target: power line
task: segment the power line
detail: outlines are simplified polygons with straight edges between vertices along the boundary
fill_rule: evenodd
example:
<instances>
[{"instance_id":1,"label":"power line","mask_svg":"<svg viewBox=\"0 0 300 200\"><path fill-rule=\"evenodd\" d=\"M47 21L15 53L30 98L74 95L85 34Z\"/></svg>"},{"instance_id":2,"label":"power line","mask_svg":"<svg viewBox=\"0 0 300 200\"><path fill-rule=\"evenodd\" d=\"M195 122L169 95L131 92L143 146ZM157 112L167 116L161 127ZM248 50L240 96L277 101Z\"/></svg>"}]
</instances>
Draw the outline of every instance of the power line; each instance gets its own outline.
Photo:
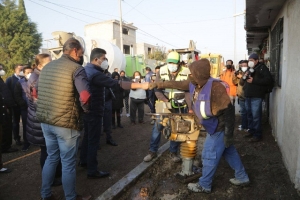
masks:
<instances>
[{"instance_id":1,"label":"power line","mask_svg":"<svg viewBox=\"0 0 300 200\"><path fill-rule=\"evenodd\" d=\"M157 24L159 26L166 30L170 33L180 38L181 39L185 40L185 39L173 33L167 29L162 26L158 24L154 21L139 11L134 8L129 4L126 2L125 3L140 13L150 20Z\"/></svg>"},{"instance_id":2,"label":"power line","mask_svg":"<svg viewBox=\"0 0 300 200\"><path fill-rule=\"evenodd\" d=\"M83 22L87 23L89 23L85 21L80 19L66 14L58 11L50 8L41 4L38 3L31 0L28 0L33 3L41 6L53 11L64 15L72 18Z\"/></svg>"},{"instance_id":3,"label":"power line","mask_svg":"<svg viewBox=\"0 0 300 200\"><path fill-rule=\"evenodd\" d=\"M61 4L57 4L50 2L46 0L39 0L41 1L48 2L46 3L51 3L56 5L63 6L67 8L68 6L68 8L72 8L78 10L86 11L98 14L99 14L110 16L117 17L119 16L107 14L105 13L101 13L97 11L93 11L80 8L70 6Z\"/></svg>"},{"instance_id":4,"label":"power line","mask_svg":"<svg viewBox=\"0 0 300 200\"><path fill-rule=\"evenodd\" d=\"M140 4L145 0L140 1L136 6L133 7L133 8L123 15L124 16L128 14L129 13L134 9Z\"/></svg>"},{"instance_id":5,"label":"power line","mask_svg":"<svg viewBox=\"0 0 300 200\"><path fill-rule=\"evenodd\" d=\"M196 23L203 22L212 21L216 21L226 19L233 18L232 15L231 17L227 17L214 19L203 20L193 21L179 22L171 23L173 22L167 23L162 23L159 25L165 25L172 24L176 25L177 24L181 24ZM156 24L139 24L142 25L158 25Z\"/></svg>"},{"instance_id":6,"label":"power line","mask_svg":"<svg viewBox=\"0 0 300 200\"><path fill-rule=\"evenodd\" d=\"M87 22L78 18L74 17L58 11L43 5L39 3L35 2L31 0L28 0L31 2L41 6L48 9L56 12L61 14L72 18L86 23L90 23L88 22ZM165 44L167 44L173 47L177 47L160 39L150 34L145 31L141 30L143 29L137 29L142 32L144 33L139 33L147 37L150 37L158 40ZM46 1L47 0L42 1L44 2L54 4L54 3ZM82 13L81 13L79 14L86 15ZM69 10L71 9L63 8ZM134 36L130 36L128 37L132 37ZM59 5L58 3L57 5ZM119 32L118 30L117 32Z\"/></svg>"},{"instance_id":7,"label":"power line","mask_svg":"<svg viewBox=\"0 0 300 200\"><path fill-rule=\"evenodd\" d=\"M86 16L99 20L103 20L105 19L100 19L90 15L88 15L84 13L79 12L73 9L67 8L68 7L61 4L58 4L50 2L46 0L40 0L40 1L55 5L56 6L60 7L63 6L63 8L69 10L73 12L78 13L82 15Z\"/></svg>"}]
</instances>

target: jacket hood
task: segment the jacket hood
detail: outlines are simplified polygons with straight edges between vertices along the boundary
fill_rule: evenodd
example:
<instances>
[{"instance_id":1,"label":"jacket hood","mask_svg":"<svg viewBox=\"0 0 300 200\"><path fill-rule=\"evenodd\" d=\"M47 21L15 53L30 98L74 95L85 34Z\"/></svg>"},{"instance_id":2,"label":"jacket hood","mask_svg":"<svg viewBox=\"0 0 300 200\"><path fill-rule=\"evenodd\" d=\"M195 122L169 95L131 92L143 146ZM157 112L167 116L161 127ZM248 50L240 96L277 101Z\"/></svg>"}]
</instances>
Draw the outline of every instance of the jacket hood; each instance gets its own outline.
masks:
<instances>
[{"instance_id":1,"label":"jacket hood","mask_svg":"<svg viewBox=\"0 0 300 200\"><path fill-rule=\"evenodd\" d=\"M196 83L201 87L205 84L210 77L210 67L211 69L210 63L208 59L200 59L202 60L195 61L192 63L191 64L189 67L192 77L192 78L194 81Z\"/></svg>"}]
</instances>

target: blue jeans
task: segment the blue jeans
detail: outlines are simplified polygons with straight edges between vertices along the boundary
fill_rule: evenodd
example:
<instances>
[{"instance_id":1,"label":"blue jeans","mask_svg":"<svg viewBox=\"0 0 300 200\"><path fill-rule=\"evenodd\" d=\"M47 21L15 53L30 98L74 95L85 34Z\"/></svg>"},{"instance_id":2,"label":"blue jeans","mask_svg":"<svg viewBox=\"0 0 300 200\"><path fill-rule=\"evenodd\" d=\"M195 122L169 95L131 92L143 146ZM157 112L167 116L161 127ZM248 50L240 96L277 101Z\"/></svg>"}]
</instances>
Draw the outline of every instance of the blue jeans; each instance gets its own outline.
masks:
<instances>
[{"instance_id":1,"label":"blue jeans","mask_svg":"<svg viewBox=\"0 0 300 200\"><path fill-rule=\"evenodd\" d=\"M250 129L249 132L250 133L255 137L257 138L261 138L262 136L262 129L261 125L262 115L262 98L246 98L246 105L247 113L251 114L249 115L248 116L248 129Z\"/></svg>"},{"instance_id":2,"label":"blue jeans","mask_svg":"<svg viewBox=\"0 0 300 200\"><path fill-rule=\"evenodd\" d=\"M62 182L66 200L72 200L76 199L76 158L78 143L79 131L61 127L59 127L43 123L41 125L45 139L47 150L48 156L42 171L42 182L41 195L44 199L51 196L51 186L55 177L56 168L61 158L62 168Z\"/></svg>"},{"instance_id":3,"label":"blue jeans","mask_svg":"<svg viewBox=\"0 0 300 200\"><path fill-rule=\"evenodd\" d=\"M239 99L240 111L242 122L242 129L248 129L248 119L246 107L245 102L245 100Z\"/></svg>"},{"instance_id":4,"label":"blue jeans","mask_svg":"<svg viewBox=\"0 0 300 200\"><path fill-rule=\"evenodd\" d=\"M221 132L217 132L211 135L207 134L206 138L202 152L202 162L203 166L202 171L202 176L199 180L199 184L206 190L211 190L212 181L220 160L222 156L223 156L231 168L235 170L235 178L242 182L250 181L242 163L238 153L234 146L232 145L226 148L224 142L224 131Z\"/></svg>"},{"instance_id":5,"label":"blue jeans","mask_svg":"<svg viewBox=\"0 0 300 200\"><path fill-rule=\"evenodd\" d=\"M96 116L88 114L87 113L84 117L84 136L82 141L80 157L80 162L83 164L87 164L87 171L88 175L92 175L96 173L97 173L98 169L97 152L99 144L100 136L102 125L102 117L100 116Z\"/></svg>"},{"instance_id":6,"label":"blue jeans","mask_svg":"<svg viewBox=\"0 0 300 200\"><path fill-rule=\"evenodd\" d=\"M163 126L160 124L161 120L156 120L156 122L153 127L152 132L150 144L150 149L148 149L152 152L157 152L158 150L161 137L161 131L163 130ZM170 141L170 152L175 153L177 153L180 143L181 142L178 142ZM181 111L182 113L186 113L186 109L184 108L182 108ZM176 113L179 113L179 109L174 109L172 110Z\"/></svg>"}]
</instances>

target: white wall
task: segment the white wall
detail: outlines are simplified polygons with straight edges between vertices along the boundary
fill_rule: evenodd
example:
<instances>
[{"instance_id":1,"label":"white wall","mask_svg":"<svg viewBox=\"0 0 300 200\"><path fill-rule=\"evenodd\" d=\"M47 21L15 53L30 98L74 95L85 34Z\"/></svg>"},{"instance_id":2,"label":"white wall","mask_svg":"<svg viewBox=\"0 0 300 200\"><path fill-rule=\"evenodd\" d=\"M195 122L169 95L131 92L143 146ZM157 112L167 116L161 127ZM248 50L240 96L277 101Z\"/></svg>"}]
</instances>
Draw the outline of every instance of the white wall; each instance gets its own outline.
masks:
<instances>
[{"instance_id":1,"label":"white wall","mask_svg":"<svg viewBox=\"0 0 300 200\"><path fill-rule=\"evenodd\" d=\"M300 103L300 55L299 57L300 49L300 25L299 21L300 17L300 1L296 0L289 0L284 6L278 17L274 22L273 27L274 27L278 18L284 17L283 54L282 79L282 87L274 90L271 94L270 101L271 101L270 108L270 120L274 135L282 152L283 160L290 176L291 180L297 189L300 189L300 144L299 146L300 138L300 111L299 107Z\"/></svg>"}]
</instances>

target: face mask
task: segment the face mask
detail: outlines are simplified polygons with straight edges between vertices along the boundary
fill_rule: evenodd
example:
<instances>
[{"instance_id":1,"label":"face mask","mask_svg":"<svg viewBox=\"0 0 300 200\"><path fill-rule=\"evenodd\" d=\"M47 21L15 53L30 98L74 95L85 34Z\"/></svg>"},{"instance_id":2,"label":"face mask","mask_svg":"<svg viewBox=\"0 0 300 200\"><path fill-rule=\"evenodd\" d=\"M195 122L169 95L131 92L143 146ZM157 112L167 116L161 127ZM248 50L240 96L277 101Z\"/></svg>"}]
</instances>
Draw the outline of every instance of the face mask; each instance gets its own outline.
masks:
<instances>
[{"instance_id":1,"label":"face mask","mask_svg":"<svg viewBox=\"0 0 300 200\"><path fill-rule=\"evenodd\" d=\"M0 76L4 76L6 73L4 70L0 70Z\"/></svg>"},{"instance_id":2,"label":"face mask","mask_svg":"<svg viewBox=\"0 0 300 200\"><path fill-rule=\"evenodd\" d=\"M31 75L31 73L27 74L25 78L26 78L28 81Z\"/></svg>"},{"instance_id":3,"label":"face mask","mask_svg":"<svg viewBox=\"0 0 300 200\"><path fill-rule=\"evenodd\" d=\"M176 72L178 68L178 65L176 64L168 64L168 68L171 73Z\"/></svg>"},{"instance_id":4,"label":"face mask","mask_svg":"<svg viewBox=\"0 0 300 200\"><path fill-rule=\"evenodd\" d=\"M254 62L253 61L249 61L248 64L249 67L252 68L254 67Z\"/></svg>"},{"instance_id":5,"label":"face mask","mask_svg":"<svg viewBox=\"0 0 300 200\"><path fill-rule=\"evenodd\" d=\"M226 66L227 69L231 69L232 66L230 65L226 65Z\"/></svg>"},{"instance_id":6,"label":"face mask","mask_svg":"<svg viewBox=\"0 0 300 200\"><path fill-rule=\"evenodd\" d=\"M100 64L101 69L106 70L108 67L108 63L105 59L101 64L101 66Z\"/></svg>"},{"instance_id":7,"label":"face mask","mask_svg":"<svg viewBox=\"0 0 300 200\"><path fill-rule=\"evenodd\" d=\"M77 64L83 65L84 60L83 56L80 56L80 60L76 62L79 63Z\"/></svg>"},{"instance_id":8,"label":"face mask","mask_svg":"<svg viewBox=\"0 0 300 200\"><path fill-rule=\"evenodd\" d=\"M248 67L241 67L241 70L244 72L246 72Z\"/></svg>"},{"instance_id":9,"label":"face mask","mask_svg":"<svg viewBox=\"0 0 300 200\"><path fill-rule=\"evenodd\" d=\"M252 73L255 71L253 70L255 69L251 68L248 70Z\"/></svg>"},{"instance_id":10,"label":"face mask","mask_svg":"<svg viewBox=\"0 0 300 200\"><path fill-rule=\"evenodd\" d=\"M24 77L24 74L22 70L19 74L20 77Z\"/></svg>"}]
</instances>

